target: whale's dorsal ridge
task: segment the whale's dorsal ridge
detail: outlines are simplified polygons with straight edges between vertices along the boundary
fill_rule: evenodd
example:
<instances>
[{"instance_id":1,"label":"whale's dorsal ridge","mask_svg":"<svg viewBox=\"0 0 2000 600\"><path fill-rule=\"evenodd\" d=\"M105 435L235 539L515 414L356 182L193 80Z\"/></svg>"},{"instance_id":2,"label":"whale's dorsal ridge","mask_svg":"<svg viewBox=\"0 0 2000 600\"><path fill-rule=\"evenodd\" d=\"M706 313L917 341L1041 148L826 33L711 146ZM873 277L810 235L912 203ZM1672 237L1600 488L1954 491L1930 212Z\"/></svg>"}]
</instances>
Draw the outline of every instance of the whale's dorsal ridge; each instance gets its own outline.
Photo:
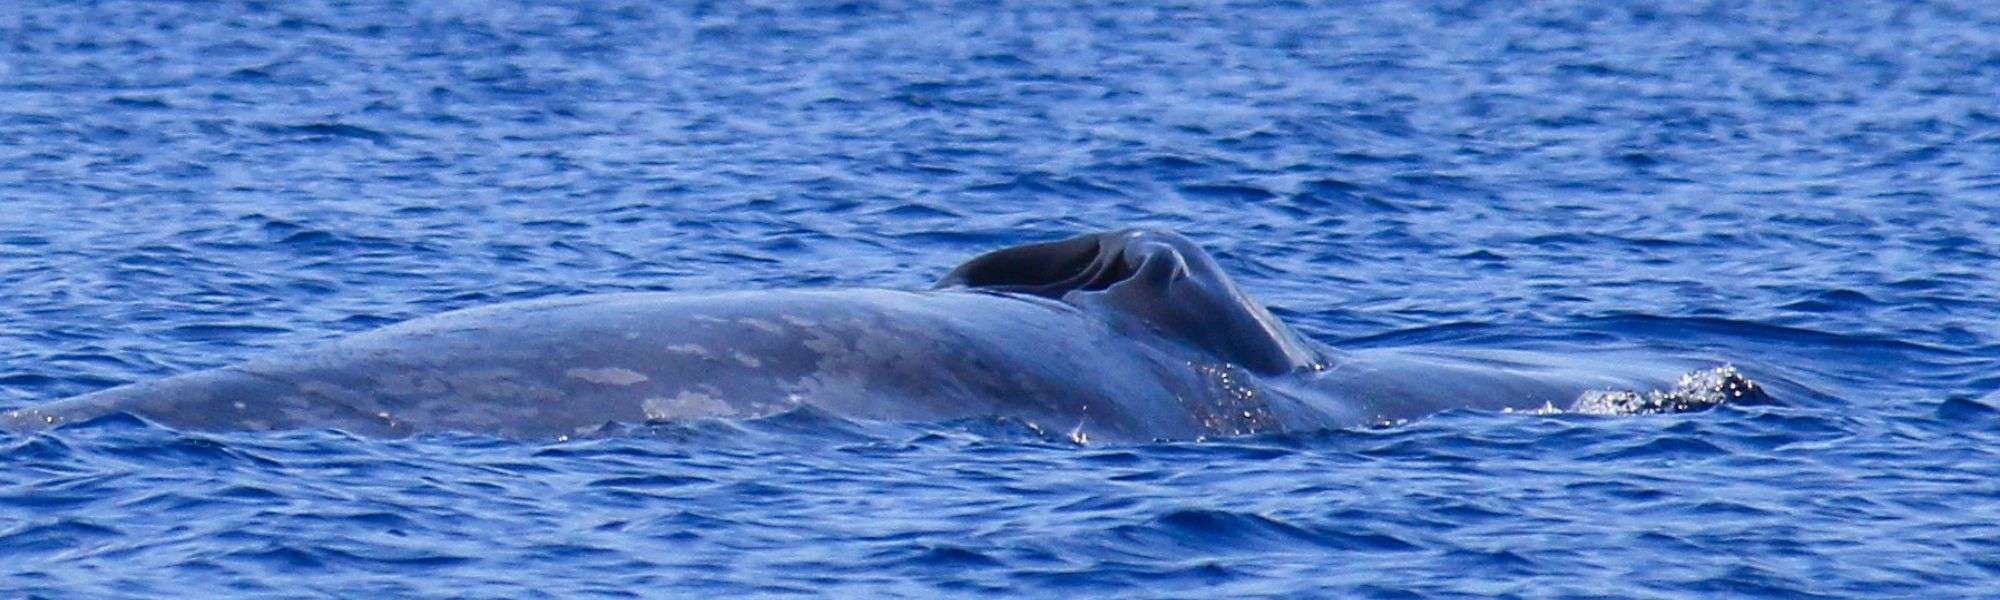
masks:
<instances>
[{"instance_id":1,"label":"whale's dorsal ridge","mask_svg":"<svg viewBox=\"0 0 2000 600\"><path fill-rule=\"evenodd\" d=\"M1133 318L1219 359L1257 372L1272 373L1308 368L1319 362L1319 354L1282 322L1242 291L1198 245L1176 232L1162 229L1128 229L1088 234L1062 240L1009 247L978 256L958 266L937 283L939 288L959 287L1029 294L1057 299L1083 309L1106 309L1111 316Z\"/></svg>"}]
</instances>

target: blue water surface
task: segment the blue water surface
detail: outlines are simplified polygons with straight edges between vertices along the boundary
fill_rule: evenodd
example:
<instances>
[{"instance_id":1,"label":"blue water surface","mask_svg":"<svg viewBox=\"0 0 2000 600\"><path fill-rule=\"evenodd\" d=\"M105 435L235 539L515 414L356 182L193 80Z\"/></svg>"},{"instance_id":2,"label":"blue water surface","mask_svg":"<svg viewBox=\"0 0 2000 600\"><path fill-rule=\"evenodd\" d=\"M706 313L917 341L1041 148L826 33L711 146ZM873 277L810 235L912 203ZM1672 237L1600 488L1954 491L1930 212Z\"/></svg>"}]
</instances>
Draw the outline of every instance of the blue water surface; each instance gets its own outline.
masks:
<instances>
[{"instance_id":1,"label":"blue water surface","mask_svg":"<svg viewBox=\"0 0 2000 600\"><path fill-rule=\"evenodd\" d=\"M852 422L808 410L757 421L659 424L600 439L537 443L462 436L375 441L331 431L194 435L119 416L29 437L0 434L0 597L545 596L1504 597L1979 597L2000 587L2000 9L1983 1L1766 2L1090 3L152 2L18 0L0 13L0 410L309 345L415 316L515 299L614 291L843 286L922 287L966 256L1004 245L1134 224L1175 228L1200 241L1261 301L1312 337L1350 346L1428 344L1570 352L1641 347L1732 362L1771 388L1781 404L1635 419L1453 412L1399 427L1123 446L1072 444L999 420L905 424Z\"/></svg>"}]
</instances>

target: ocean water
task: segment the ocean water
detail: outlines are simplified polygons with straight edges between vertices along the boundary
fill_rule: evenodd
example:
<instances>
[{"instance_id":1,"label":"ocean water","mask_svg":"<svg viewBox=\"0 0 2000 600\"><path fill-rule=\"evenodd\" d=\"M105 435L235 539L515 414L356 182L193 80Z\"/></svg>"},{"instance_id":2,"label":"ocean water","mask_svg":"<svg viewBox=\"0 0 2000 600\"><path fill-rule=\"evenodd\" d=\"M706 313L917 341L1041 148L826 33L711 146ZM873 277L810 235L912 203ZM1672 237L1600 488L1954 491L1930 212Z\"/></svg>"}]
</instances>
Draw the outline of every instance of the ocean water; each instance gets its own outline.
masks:
<instances>
[{"instance_id":1,"label":"ocean water","mask_svg":"<svg viewBox=\"0 0 2000 600\"><path fill-rule=\"evenodd\" d=\"M1706 356L1736 365L1771 388L1778 404L1633 419L1454 412L1396 427L1134 445L1072 444L999 420L885 425L804 411L756 421L636 425L625 435L556 443L455 436L375 441L332 431L196 435L118 416L32 436L0 435L0 597L557 597L846 596L1541 598L1716 597L1990 597L2000 586L2000 10L1985 2L902 3L150 2L20 0L0 13L0 410L313 344L408 318L499 301L597 292L842 286L923 287L963 258L999 246L1133 224L1177 228L1209 248L1240 283L1304 333L1339 346L1442 345L1585 353L1611 346Z\"/></svg>"}]
</instances>

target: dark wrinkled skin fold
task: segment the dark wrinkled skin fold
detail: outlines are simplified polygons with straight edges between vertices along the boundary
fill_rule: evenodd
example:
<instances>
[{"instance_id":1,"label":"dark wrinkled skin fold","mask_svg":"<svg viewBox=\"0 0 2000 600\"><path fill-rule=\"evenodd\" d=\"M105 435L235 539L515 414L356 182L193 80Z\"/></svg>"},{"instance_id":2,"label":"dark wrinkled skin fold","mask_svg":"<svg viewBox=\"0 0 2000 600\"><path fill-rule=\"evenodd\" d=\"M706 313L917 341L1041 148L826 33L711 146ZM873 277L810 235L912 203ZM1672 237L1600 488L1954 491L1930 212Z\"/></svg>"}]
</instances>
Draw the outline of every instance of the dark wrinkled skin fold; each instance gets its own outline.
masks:
<instances>
[{"instance_id":1,"label":"dark wrinkled skin fold","mask_svg":"<svg viewBox=\"0 0 2000 600\"><path fill-rule=\"evenodd\" d=\"M561 437L598 431L604 424L699 418L755 418L808 407L848 418L925 422L988 416L1015 418L1080 441L1176 439L1389 424L1453 408L1629 414L1698 410L1722 403L1765 401L1762 389L1731 368L1611 353L1580 357L1504 351L1431 348L1336 349L1300 336L1245 293L1196 244L1170 231L1132 229L1001 249L975 258L950 271L933 290L780 290L756 292L618 294L511 303L441 314L350 337L322 348L88 394L4 414L6 428L29 432L122 411L177 428L204 430L338 429L376 437L451 431L529 438Z\"/></svg>"}]
</instances>

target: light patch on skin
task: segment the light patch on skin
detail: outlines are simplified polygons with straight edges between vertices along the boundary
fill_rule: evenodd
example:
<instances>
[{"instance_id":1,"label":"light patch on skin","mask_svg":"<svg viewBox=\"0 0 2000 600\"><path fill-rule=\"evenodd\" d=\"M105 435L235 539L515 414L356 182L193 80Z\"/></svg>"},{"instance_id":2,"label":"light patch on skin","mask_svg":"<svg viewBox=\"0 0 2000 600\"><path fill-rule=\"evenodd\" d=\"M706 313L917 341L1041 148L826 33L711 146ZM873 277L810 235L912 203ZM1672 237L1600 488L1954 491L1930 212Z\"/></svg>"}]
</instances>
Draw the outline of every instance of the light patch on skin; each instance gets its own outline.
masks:
<instances>
[{"instance_id":1,"label":"light patch on skin","mask_svg":"<svg viewBox=\"0 0 2000 600\"><path fill-rule=\"evenodd\" d=\"M665 349L670 352L688 355L709 360L714 360L717 358L706 348L697 344L687 343L667 346Z\"/></svg>"},{"instance_id":2,"label":"light patch on skin","mask_svg":"<svg viewBox=\"0 0 2000 600\"><path fill-rule=\"evenodd\" d=\"M566 377L574 378L597 384L627 386L651 380L645 375L629 369L618 367L609 367L592 369L578 367L565 370Z\"/></svg>"},{"instance_id":3,"label":"light patch on skin","mask_svg":"<svg viewBox=\"0 0 2000 600\"><path fill-rule=\"evenodd\" d=\"M644 416L650 420L664 420L680 418L723 417L735 416L736 412L733 408L713 395L701 392L684 390L672 398L658 396L648 397L642 401L641 406Z\"/></svg>"},{"instance_id":4,"label":"light patch on skin","mask_svg":"<svg viewBox=\"0 0 2000 600\"><path fill-rule=\"evenodd\" d=\"M823 373L829 366L829 361L836 361L846 356L847 349L843 341L829 332L824 330L815 329L805 332L812 337L800 343L807 348L822 355L820 369Z\"/></svg>"},{"instance_id":5,"label":"light patch on skin","mask_svg":"<svg viewBox=\"0 0 2000 600\"><path fill-rule=\"evenodd\" d=\"M758 329L765 332L774 334L783 332L783 328L777 324L766 320L755 318L744 318L738 320L739 323L745 325Z\"/></svg>"},{"instance_id":6,"label":"light patch on skin","mask_svg":"<svg viewBox=\"0 0 2000 600\"><path fill-rule=\"evenodd\" d=\"M733 358L738 362L749 368L756 368L761 367L762 361L755 357L740 351L732 351Z\"/></svg>"}]
</instances>

